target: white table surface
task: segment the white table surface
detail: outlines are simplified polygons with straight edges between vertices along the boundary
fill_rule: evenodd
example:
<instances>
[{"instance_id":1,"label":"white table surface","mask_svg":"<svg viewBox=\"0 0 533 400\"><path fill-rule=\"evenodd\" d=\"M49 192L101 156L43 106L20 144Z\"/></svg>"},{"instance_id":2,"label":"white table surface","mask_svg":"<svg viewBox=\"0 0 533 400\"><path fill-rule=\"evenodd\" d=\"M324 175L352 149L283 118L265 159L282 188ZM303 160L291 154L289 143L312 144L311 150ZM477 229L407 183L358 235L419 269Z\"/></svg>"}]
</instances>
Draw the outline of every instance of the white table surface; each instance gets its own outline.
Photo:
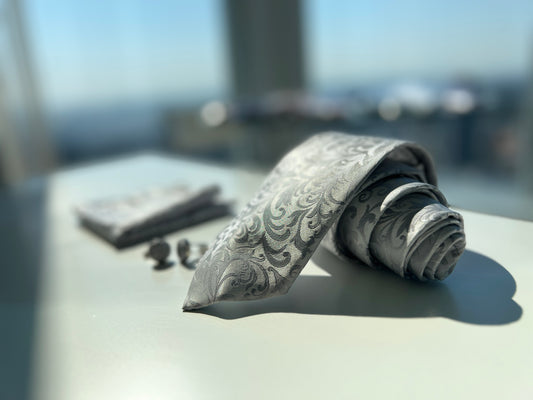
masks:
<instances>
[{"instance_id":1,"label":"white table surface","mask_svg":"<svg viewBox=\"0 0 533 400\"><path fill-rule=\"evenodd\" d=\"M279 399L283 398L478 399L533 399L533 325L530 311L533 304L533 223L468 212L463 212L468 246L453 275L444 282L427 284L402 280L391 273L375 271L341 261L320 248L286 296L254 302L216 304L200 312L185 313L180 310L193 272L179 265L158 272L143 257L146 245L118 251L78 227L71 210L75 202L129 191L148 185L182 182L194 185L221 183L227 196L237 199L237 208L243 205L260 185L263 174L150 155L139 156L59 173L49 177L42 216L43 224L38 289L34 303L4 301L0 306L2 320L33 317L26 397L42 399ZM173 246L179 238L210 242L231 219L224 218L166 236Z\"/></svg>"}]
</instances>

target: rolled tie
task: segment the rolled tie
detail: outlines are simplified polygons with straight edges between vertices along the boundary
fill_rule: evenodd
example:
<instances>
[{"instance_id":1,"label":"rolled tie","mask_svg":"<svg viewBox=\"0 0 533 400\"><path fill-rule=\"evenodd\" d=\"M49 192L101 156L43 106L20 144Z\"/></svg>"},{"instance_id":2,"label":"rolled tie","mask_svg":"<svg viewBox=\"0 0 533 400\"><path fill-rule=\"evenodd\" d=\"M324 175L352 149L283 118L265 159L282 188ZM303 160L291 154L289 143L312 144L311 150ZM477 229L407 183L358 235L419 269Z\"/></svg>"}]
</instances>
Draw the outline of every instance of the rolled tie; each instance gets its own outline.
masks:
<instances>
[{"instance_id":1,"label":"rolled tie","mask_svg":"<svg viewBox=\"0 0 533 400\"><path fill-rule=\"evenodd\" d=\"M418 171L405 164L385 160L374 173L382 178L365 188L352 200L339 220L336 235L337 250L346 256L356 258L370 266L378 268L388 268L403 277L414 277L420 280L441 280L450 275L465 247L465 239L462 216L448 208L446 199L436 186L420 181L422 177ZM392 175L387 175L387 171L393 171Z\"/></svg>"},{"instance_id":2,"label":"rolled tie","mask_svg":"<svg viewBox=\"0 0 533 400\"><path fill-rule=\"evenodd\" d=\"M286 293L320 243L340 257L361 261L371 267L387 268L401 276L424 280L443 280L452 272L465 247L462 215L447 208L447 201L437 187L433 163L428 153L416 144L397 140L332 133L325 133L313 137L287 154L269 175L256 195L230 224L219 235L199 262L183 306L184 310L196 309L224 300L256 300Z\"/></svg>"}]
</instances>

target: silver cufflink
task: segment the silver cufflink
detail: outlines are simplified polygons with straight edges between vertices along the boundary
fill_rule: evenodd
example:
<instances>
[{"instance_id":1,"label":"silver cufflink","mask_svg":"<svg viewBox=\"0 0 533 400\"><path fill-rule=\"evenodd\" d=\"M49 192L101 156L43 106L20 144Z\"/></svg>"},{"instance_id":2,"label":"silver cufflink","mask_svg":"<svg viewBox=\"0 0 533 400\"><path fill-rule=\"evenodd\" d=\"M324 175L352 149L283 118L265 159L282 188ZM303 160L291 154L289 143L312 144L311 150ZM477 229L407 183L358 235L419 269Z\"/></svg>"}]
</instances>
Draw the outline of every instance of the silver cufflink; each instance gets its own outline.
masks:
<instances>
[{"instance_id":1,"label":"silver cufflink","mask_svg":"<svg viewBox=\"0 0 533 400\"><path fill-rule=\"evenodd\" d=\"M207 244L203 243L197 244L192 244L186 239L180 239L177 244L177 253L181 264L191 269L196 268L196 265L200 258L206 253L208 248Z\"/></svg>"},{"instance_id":2,"label":"silver cufflink","mask_svg":"<svg viewBox=\"0 0 533 400\"><path fill-rule=\"evenodd\" d=\"M157 263L156 267L160 267L167 264L167 259L170 253L170 245L166 241L161 238L155 238L150 242L148 251L145 253L145 257L155 260Z\"/></svg>"}]
</instances>

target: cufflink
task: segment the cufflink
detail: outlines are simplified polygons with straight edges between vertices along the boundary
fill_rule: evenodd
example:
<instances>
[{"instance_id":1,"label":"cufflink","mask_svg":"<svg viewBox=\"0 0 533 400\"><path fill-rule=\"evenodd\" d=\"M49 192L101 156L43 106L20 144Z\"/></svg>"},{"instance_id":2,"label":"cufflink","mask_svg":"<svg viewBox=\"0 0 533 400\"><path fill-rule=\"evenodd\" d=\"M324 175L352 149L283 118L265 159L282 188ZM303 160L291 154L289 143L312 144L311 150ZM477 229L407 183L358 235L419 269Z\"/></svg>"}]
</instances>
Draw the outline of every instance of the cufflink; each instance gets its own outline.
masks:
<instances>
[{"instance_id":1,"label":"cufflink","mask_svg":"<svg viewBox=\"0 0 533 400\"><path fill-rule=\"evenodd\" d=\"M208 247L205 243L199 243L192 244L186 239L180 239L177 244L177 252L180 263L188 268L193 269L195 268L198 261L207 251Z\"/></svg>"},{"instance_id":2,"label":"cufflink","mask_svg":"<svg viewBox=\"0 0 533 400\"><path fill-rule=\"evenodd\" d=\"M166 264L167 259L170 253L170 245L165 241L161 238L155 238L150 242L148 251L144 254L146 258L150 258L156 261L158 266Z\"/></svg>"}]
</instances>

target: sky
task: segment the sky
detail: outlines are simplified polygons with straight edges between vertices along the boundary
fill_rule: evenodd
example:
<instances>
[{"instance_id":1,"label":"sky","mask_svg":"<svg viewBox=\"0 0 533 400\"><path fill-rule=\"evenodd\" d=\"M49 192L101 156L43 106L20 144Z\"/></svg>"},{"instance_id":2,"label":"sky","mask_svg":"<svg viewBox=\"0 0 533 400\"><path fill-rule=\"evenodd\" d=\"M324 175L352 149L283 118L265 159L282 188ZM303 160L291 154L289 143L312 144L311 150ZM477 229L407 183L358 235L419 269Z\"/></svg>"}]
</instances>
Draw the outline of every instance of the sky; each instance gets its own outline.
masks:
<instances>
[{"instance_id":1,"label":"sky","mask_svg":"<svg viewBox=\"0 0 533 400\"><path fill-rule=\"evenodd\" d=\"M152 1L132 0L26 0L26 9L31 42L35 55L34 59L43 91L48 101L57 107L78 104L114 103L123 101L158 100L182 96L195 96L202 93L218 93L226 90L225 48L220 4L213 0L187 1L163 0Z\"/></svg>"},{"instance_id":2,"label":"sky","mask_svg":"<svg viewBox=\"0 0 533 400\"><path fill-rule=\"evenodd\" d=\"M45 101L53 108L138 101L159 101L224 95L229 89L227 49L225 34L223 2L215 0L91 0L25 0L26 18L36 71ZM483 78L525 76L533 67L533 1L519 0L449 0L399 1L377 0L353 1L331 0L310 0L303 3L305 48L308 82L311 88L345 87L388 79L423 78L447 79L460 74Z\"/></svg>"},{"instance_id":3,"label":"sky","mask_svg":"<svg viewBox=\"0 0 533 400\"><path fill-rule=\"evenodd\" d=\"M482 78L526 74L529 68L533 70L533 1L529 0L407 0L343 1L313 0L307 4L308 63L315 85L325 86L353 81L361 82L406 76L432 78L447 78L457 74L476 76Z\"/></svg>"}]
</instances>

